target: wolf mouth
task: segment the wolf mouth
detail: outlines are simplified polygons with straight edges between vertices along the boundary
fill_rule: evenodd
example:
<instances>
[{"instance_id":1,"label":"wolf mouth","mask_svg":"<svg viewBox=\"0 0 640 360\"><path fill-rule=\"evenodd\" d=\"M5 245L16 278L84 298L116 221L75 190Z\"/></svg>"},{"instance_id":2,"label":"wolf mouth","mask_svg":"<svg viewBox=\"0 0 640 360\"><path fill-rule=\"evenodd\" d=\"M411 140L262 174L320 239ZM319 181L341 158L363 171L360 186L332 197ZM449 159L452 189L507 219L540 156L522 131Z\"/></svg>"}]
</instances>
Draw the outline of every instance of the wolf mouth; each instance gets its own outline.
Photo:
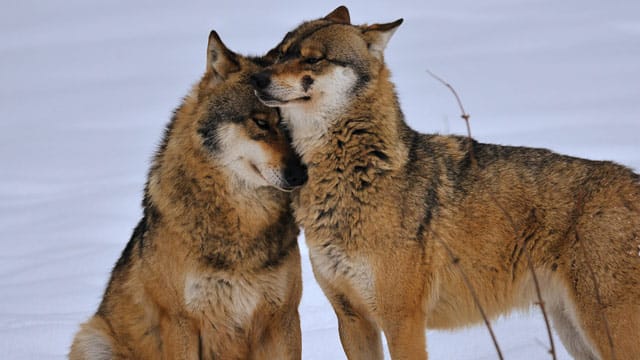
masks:
<instances>
[{"instance_id":1,"label":"wolf mouth","mask_svg":"<svg viewBox=\"0 0 640 360\"><path fill-rule=\"evenodd\" d=\"M262 103L268 106L280 106L288 103L297 102L305 102L311 100L311 96L303 96L296 98L286 100L277 98L265 92L257 90L253 90L255 94Z\"/></svg>"},{"instance_id":2,"label":"wolf mouth","mask_svg":"<svg viewBox=\"0 0 640 360\"><path fill-rule=\"evenodd\" d=\"M288 183L284 184L276 184L266 178L255 164L251 163L250 164L251 168L255 171L257 175L265 181L270 186L284 192L291 192L297 187L289 185Z\"/></svg>"}]
</instances>

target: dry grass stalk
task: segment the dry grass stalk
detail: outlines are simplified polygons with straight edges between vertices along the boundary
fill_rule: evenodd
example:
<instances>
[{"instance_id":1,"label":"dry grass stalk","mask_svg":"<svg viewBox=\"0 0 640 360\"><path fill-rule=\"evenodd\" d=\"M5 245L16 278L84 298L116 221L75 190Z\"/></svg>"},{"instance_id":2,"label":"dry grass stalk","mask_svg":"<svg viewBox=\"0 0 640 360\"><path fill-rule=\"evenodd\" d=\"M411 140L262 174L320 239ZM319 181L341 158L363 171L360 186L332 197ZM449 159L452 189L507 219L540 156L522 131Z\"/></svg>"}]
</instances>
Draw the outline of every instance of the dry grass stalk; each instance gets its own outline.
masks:
<instances>
[{"instance_id":1,"label":"dry grass stalk","mask_svg":"<svg viewBox=\"0 0 640 360\"><path fill-rule=\"evenodd\" d=\"M581 238L577 228L576 220L582 213L584 201L584 194L580 194L576 205L577 213L573 215L573 220L571 227L575 235L576 243L580 246L589 271L589 275L594 287L594 293L597 302L601 310L601 313L603 324L609 345L612 360L616 360L616 356L615 349L609 323L606 314L606 308L603 303L601 297L599 284L592 265L593 263L584 243Z\"/></svg>"},{"instance_id":2,"label":"dry grass stalk","mask_svg":"<svg viewBox=\"0 0 640 360\"><path fill-rule=\"evenodd\" d=\"M575 230L575 234L577 242L580 246L588 266L590 278L594 285L594 292L596 300L599 305L601 309L601 313L603 324L608 341L611 355L611 359L616 360L616 355L608 320L607 320L605 308L602 301L599 289L599 285L593 267L591 266L592 262L585 247L580 238L579 234L577 230Z\"/></svg>"},{"instance_id":3,"label":"dry grass stalk","mask_svg":"<svg viewBox=\"0 0 640 360\"><path fill-rule=\"evenodd\" d=\"M538 300L537 304L541 310L549 339L550 347L549 352L554 360L557 358L555 348L550 322L548 318L545 306L545 303L542 298L539 282L532 262L529 250L524 240L520 240L520 245L524 250L527 260L528 267L532 277ZM514 234L519 234L520 231L513 219L507 211L502 206L495 197L494 192L489 191L491 198L503 213L512 227Z\"/></svg>"},{"instance_id":4,"label":"dry grass stalk","mask_svg":"<svg viewBox=\"0 0 640 360\"><path fill-rule=\"evenodd\" d=\"M469 291L478 309L489 332L499 359L503 360L504 358L496 337L491 325L490 321L485 312L476 293L476 292L463 269L459 264L460 260L452 251L443 239L438 234L434 234L434 236L439 243L443 246L452 262L459 271L465 284ZM469 149L472 163L476 166L476 159L473 153L473 146L469 121L469 115L465 112L461 101L458 95L450 85L428 70L429 74L449 88L453 93L462 111L462 118L464 119L467 126L467 130L469 135Z\"/></svg>"},{"instance_id":5,"label":"dry grass stalk","mask_svg":"<svg viewBox=\"0 0 640 360\"><path fill-rule=\"evenodd\" d=\"M537 304L540 308L544 319L548 335L550 347L549 352L554 360L557 359L553 337L550 324L542 297L538 279L534 269L529 250L522 239L520 243L526 255L529 269L533 278L536 293L538 300ZM461 118L465 121L467 132L469 151L472 166L478 166L473 147L473 139L471 134L470 121L470 116L465 110L458 94L452 85L428 70L427 71L432 77L441 83L451 91L455 98L461 111ZM512 227L515 235L519 234L518 228L514 220L506 210L497 200L492 191L488 189L493 202L496 204ZM490 332L493 333L487 319L485 320ZM494 339L495 347L499 350L496 339ZM483 314L483 310L478 302L477 304ZM470 291L473 291L469 283L468 285ZM454 256L452 253L450 256ZM597 284L596 289L597 292Z\"/></svg>"},{"instance_id":6,"label":"dry grass stalk","mask_svg":"<svg viewBox=\"0 0 640 360\"><path fill-rule=\"evenodd\" d=\"M462 268L459 264L460 259L457 257L455 255L446 243L440 236L434 233L435 239L443 246L451 260L453 265L459 270L463 280L471 295L479 311L490 334L492 340L497 352L498 357L500 360L504 359L496 337L489 320L480 302L476 292Z\"/></svg>"}]
</instances>

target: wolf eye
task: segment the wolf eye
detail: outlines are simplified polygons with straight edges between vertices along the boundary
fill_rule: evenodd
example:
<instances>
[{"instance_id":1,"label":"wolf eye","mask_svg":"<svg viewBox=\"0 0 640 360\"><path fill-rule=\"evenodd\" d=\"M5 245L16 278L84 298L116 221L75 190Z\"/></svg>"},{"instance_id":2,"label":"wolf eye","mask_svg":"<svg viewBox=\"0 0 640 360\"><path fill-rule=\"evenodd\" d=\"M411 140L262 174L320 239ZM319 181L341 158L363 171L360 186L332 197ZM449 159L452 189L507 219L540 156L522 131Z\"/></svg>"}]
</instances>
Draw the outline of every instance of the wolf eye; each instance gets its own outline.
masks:
<instances>
[{"instance_id":1,"label":"wolf eye","mask_svg":"<svg viewBox=\"0 0 640 360\"><path fill-rule=\"evenodd\" d=\"M315 64L322 60L321 58L317 57L309 57L305 59L304 62L308 64Z\"/></svg>"},{"instance_id":2,"label":"wolf eye","mask_svg":"<svg viewBox=\"0 0 640 360\"><path fill-rule=\"evenodd\" d=\"M264 130L269 130L269 125L267 121L260 119L253 118L254 123L261 129Z\"/></svg>"}]
</instances>

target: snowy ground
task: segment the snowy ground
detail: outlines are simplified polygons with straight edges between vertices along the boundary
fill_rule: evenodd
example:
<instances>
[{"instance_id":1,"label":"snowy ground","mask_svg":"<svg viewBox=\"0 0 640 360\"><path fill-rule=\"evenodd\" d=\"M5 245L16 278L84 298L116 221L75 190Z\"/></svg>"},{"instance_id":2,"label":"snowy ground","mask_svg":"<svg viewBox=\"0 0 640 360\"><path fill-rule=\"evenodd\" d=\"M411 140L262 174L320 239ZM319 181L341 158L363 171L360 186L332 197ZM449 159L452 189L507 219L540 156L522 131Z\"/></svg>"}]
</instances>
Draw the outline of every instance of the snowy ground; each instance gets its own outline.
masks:
<instances>
[{"instance_id":1,"label":"snowy ground","mask_svg":"<svg viewBox=\"0 0 640 360\"><path fill-rule=\"evenodd\" d=\"M47 1L3 1L0 19L0 357L7 359L63 359L78 325L96 310L110 271L141 214L140 203L148 164L171 112L204 68L206 39L210 29L216 29L228 45L239 52L259 54L267 50L301 20L322 16L340 3L256 2L237 0L232 2L196 1L185 4L163 1ZM471 116L474 135L479 141L550 148L559 152L594 159L611 159L640 171L640 2L635 1L553 0L422 1L372 2L361 0L348 3L354 23L388 21L404 16L405 22L388 45L387 56L409 124L425 132L464 133L458 110L449 92L425 73L428 68L448 80L458 89ZM335 317L312 277L304 246L305 291L301 308L305 359L344 359L339 342ZM547 342L542 319L536 310L497 321L494 327L507 359L545 359ZM428 349L433 359L496 359L486 329L480 326L454 332L428 332ZM570 358L558 341L560 359Z\"/></svg>"}]
</instances>

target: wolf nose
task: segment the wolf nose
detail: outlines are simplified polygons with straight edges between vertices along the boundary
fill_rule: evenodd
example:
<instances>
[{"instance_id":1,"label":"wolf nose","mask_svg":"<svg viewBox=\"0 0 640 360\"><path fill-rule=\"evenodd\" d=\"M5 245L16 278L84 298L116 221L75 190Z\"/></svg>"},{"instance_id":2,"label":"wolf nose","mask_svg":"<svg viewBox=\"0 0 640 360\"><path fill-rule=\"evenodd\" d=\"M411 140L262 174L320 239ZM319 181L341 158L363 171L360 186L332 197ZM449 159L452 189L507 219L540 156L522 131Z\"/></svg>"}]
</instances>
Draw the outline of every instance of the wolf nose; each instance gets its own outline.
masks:
<instances>
[{"instance_id":1,"label":"wolf nose","mask_svg":"<svg viewBox=\"0 0 640 360\"><path fill-rule=\"evenodd\" d=\"M311 86L314 82L314 79L308 75L305 75L302 79L302 86L305 92L308 91Z\"/></svg>"},{"instance_id":2,"label":"wolf nose","mask_svg":"<svg viewBox=\"0 0 640 360\"><path fill-rule=\"evenodd\" d=\"M286 167L284 174L285 180L289 186L293 187L297 187L302 185L306 182L308 178L307 173L307 169L305 165L298 162L294 163L296 164L291 164Z\"/></svg>"},{"instance_id":3,"label":"wolf nose","mask_svg":"<svg viewBox=\"0 0 640 360\"><path fill-rule=\"evenodd\" d=\"M271 74L267 71L264 71L259 73L253 74L250 78L251 83L256 89L261 90L266 88L270 83L270 78Z\"/></svg>"}]
</instances>

